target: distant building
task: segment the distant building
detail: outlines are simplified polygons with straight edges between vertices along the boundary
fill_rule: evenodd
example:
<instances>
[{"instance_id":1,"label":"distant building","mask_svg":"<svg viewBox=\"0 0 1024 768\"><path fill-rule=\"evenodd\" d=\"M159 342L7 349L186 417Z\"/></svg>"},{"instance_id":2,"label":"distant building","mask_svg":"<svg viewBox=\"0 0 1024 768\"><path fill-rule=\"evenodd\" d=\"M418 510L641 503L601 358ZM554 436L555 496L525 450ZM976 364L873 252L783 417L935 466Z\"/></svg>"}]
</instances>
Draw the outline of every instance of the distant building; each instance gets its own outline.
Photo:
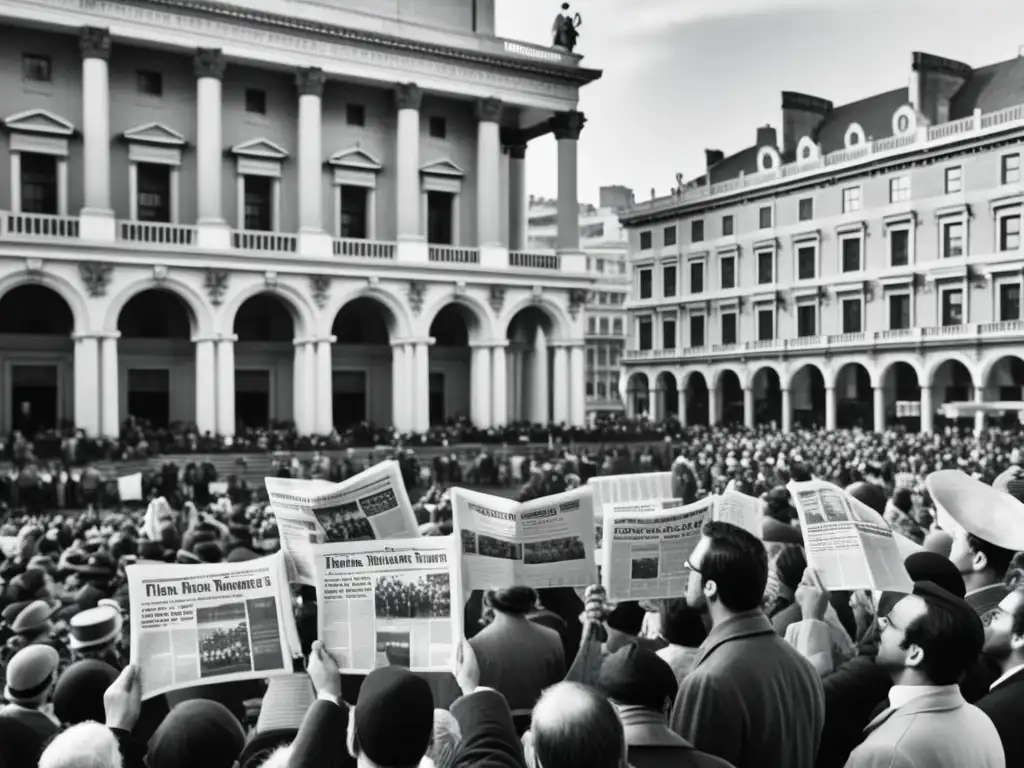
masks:
<instances>
[{"instance_id":1,"label":"distant building","mask_svg":"<svg viewBox=\"0 0 1024 768\"><path fill-rule=\"evenodd\" d=\"M600 206L581 204L579 208L580 244L587 257L587 270L595 281L585 304L586 336L586 405L588 413L603 414L621 412L624 408L618 385L622 354L626 339L626 322L625 301L629 291L630 275L626 260L628 247L619 215L635 202L632 190L618 185L600 189ZM556 242L557 201L530 196L528 244L532 248L553 248Z\"/></svg>"},{"instance_id":2,"label":"distant building","mask_svg":"<svg viewBox=\"0 0 1024 768\"><path fill-rule=\"evenodd\" d=\"M1024 319L1021 312L1024 265L1021 249L1021 217L1024 194L1020 147L1024 138L1024 57L980 68L922 53L913 53L908 85L840 107L822 98L783 92L781 140L773 127L757 128L755 144L732 155L708 149L706 174L668 196L641 203L624 214L635 281L628 306L630 342L620 383L631 413L677 414L686 422L763 424L773 420L788 430L794 423L882 428L898 423L928 432L947 423L938 413L943 402L1021 400L1024 383Z\"/></svg>"}]
</instances>

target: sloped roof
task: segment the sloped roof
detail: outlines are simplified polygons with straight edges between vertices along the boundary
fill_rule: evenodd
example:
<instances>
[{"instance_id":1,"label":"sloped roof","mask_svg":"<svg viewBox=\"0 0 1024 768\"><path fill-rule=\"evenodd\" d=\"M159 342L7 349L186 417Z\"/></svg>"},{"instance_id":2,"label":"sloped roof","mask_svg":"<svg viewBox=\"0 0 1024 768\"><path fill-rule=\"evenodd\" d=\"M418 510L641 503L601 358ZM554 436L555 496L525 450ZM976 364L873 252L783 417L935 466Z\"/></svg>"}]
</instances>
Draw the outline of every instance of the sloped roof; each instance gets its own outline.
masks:
<instances>
[{"instance_id":1,"label":"sloped roof","mask_svg":"<svg viewBox=\"0 0 1024 768\"><path fill-rule=\"evenodd\" d=\"M950 120L957 120L971 115L976 108L980 108L984 114L1020 104L1024 99L1024 57L1013 59L979 68L974 70L970 79L960 89L950 102Z\"/></svg>"},{"instance_id":2,"label":"sloped roof","mask_svg":"<svg viewBox=\"0 0 1024 768\"><path fill-rule=\"evenodd\" d=\"M818 128L816 139L824 154L845 148L846 131L852 123L859 123L867 138L876 140L892 137L892 117L898 108L909 102L907 86L834 108Z\"/></svg>"}]
</instances>

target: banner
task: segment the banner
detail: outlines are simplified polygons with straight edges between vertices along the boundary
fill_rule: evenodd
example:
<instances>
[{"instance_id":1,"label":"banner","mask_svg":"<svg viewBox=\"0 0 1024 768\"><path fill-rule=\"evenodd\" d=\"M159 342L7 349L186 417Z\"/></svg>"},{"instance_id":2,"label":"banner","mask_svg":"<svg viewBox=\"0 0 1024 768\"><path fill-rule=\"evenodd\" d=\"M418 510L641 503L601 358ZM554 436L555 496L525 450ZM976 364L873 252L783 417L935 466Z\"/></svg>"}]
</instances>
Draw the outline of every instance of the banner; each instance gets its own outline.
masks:
<instances>
[{"instance_id":1,"label":"banner","mask_svg":"<svg viewBox=\"0 0 1024 768\"><path fill-rule=\"evenodd\" d=\"M301 652L294 620L283 558L279 554L242 563L143 565L127 566L130 601L131 662L140 668L144 700L166 692L205 684L264 678L293 673L293 655Z\"/></svg>"},{"instance_id":2,"label":"banner","mask_svg":"<svg viewBox=\"0 0 1024 768\"><path fill-rule=\"evenodd\" d=\"M595 542L596 556L600 563L603 538L604 511L607 505L616 502L645 502L655 499L672 499L672 472L654 472L594 477L588 481L587 486L592 489L595 512Z\"/></svg>"},{"instance_id":3,"label":"banner","mask_svg":"<svg viewBox=\"0 0 1024 768\"><path fill-rule=\"evenodd\" d=\"M270 504L276 518L290 581L314 586L315 580L312 546L319 543L419 537L419 527L396 460L388 460L375 465L349 479L337 484L319 480L302 480L283 478L264 478Z\"/></svg>"},{"instance_id":4,"label":"banner","mask_svg":"<svg viewBox=\"0 0 1024 768\"><path fill-rule=\"evenodd\" d=\"M879 514L836 486L820 480L790 482L788 486L801 523L808 564L815 568L825 588L832 591L861 589L910 593L914 585L905 567L892 531Z\"/></svg>"},{"instance_id":5,"label":"banner","mask_svg":"<svg viewBox=\"0 0 1024 768\"><path fill-rule=\"evenodd\" d=\"M458 566L453 536L397 540L322 544L315 546L316 585L318 597L318 637L344 672L365 673L382 666L401 666L417 671L451 671L455 651L463 634L463 613Z\"/></svg>"},{"instance_id":6,"label":"banner","mask_svg":"<svg viewBox=\"0 0 1024 768\"><path fill-rule=\"evenodd\" d=\"M117 482L119 498L122 502L129 501L140 501L143 499L142 478L142 473L136 473L129 475L117 478Z\"/></svg>"}]
</instances>

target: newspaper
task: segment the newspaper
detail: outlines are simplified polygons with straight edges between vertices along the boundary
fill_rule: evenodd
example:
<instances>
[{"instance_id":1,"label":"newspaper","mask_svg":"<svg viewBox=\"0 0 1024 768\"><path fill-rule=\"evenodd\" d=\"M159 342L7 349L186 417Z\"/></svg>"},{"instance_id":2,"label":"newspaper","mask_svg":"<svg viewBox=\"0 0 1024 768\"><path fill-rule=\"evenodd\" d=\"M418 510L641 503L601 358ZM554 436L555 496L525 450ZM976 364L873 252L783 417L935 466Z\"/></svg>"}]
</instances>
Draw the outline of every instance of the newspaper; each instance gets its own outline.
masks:
<instances>
[{"instance_id":1,"label":"newspaper","mask_svg":"<svg viewBox=\"0 0 1024 768\"><path fill-rule=\"evenodd\" d=\"M245 562L192 565L135 565L126 567L131 605L130 617L131 661L140 668L144 700L167 692L200 685L285 675L293 672L293 655L300 653L299 639L293 616L283 557L279 554Z\"/></svg>"},{"instance_id":2,"label":"newspaper","mask_svg":"<svg viewBox=\"0 0 1024 768\"><path fill-rule=\"evenodd\" d=\"M275 514L290 581L315 586L313 547L316 543L419 537L419 527L403 481L398 462L389 460L381 462L349 479L337 484L319 480L300 480L284 478L266 478L265 483L271 507Z\"/></svg>"},{"instance_id":3,"label":"newspaper","mask_svg":"<svg viewBox=\"0 0 1024 768\"><path fill-rule=\"evenodd\" d=\"M615 502L638 502L656 499L667 499L672 497L672 472L655 472L594 477L588 481L587 486L593 490L594 509L599 513L595 515L595 548L598 552L597 558L600 562L600 552L603 542L603 512L608 504Z\"/></svg>"},{"instance_id":4,"label":"newspaper","mask_svg":"<svg viewBox=\"0 0 1024 768\"><path fill-rule=\"evenodd\" d=\"M496 589L516 585L538 588L587 586L596 582L593 528L594 511L592 491L587 485L576 489L522 503L457 487L452 489L451 500L455 531L460 543L461 577L465 597L474 590Z\"/></svg>"},{"instance_id":5,"label":"newspaper","mask_svg":"<svg viewBox=\"0 0 1024 768\"><path fill-rule=\"evenodd\" d=\"M623 502L606 505L604 519L607 533L601 559L602 583L610 600L629 600L677 597L685 594L689 573L687 565L689 558L699 542L704 524L710 520L728 522L744 529L761 539L762 504L759 500L731 490L719 496L711 496L686 506L664 507L665 501L640 503Z\"/></svg>"},{"instance_id":6,"label":"newspaper","mask_svg":"<svg viewBox=\"0 0 1024 768\"><path fill-rule=\"evenodd\" d=\"M913 583L905 567L892 531L880 515L833 484L818 480L803 482L790 482L788 486L800 519L808 562L815 570L827 590L855 590L860 589L911 593Z\"/></svg>"},{"instance_id":7,"label":"newspaper","mask_svg":"<svg viewBox=\"0 0 1024 768\"><path fill-rule=\"evenodd\" d=\"M323 544L315 546L315 558L318 600L318 637L346 673L366 673L382 666L400 666L419 671L450 671L455 652L463 633L463 615L459 574L453 536L396 540Z\"/></svg>"}]
</instances>

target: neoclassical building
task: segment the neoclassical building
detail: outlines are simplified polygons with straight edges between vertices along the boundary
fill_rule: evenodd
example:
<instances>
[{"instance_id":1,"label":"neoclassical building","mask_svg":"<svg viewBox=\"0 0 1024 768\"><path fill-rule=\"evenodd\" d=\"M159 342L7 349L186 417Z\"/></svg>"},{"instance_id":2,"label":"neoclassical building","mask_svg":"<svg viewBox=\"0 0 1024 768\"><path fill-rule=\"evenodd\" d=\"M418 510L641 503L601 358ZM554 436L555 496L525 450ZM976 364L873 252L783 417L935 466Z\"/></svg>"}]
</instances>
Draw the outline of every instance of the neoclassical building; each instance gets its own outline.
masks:
<instances>
[{"instance_id":1,"label":"neoclassical building","mask_svg":"<svg viewBox=\"0 0 1024 768\"><path fill-rule=\"evenodd\" d=\"M159 425L181 422L229 436L239 427L293 420L301 432L322 434L363 420L413 431L462 416L485 428L523 419L581 424L585 422L584 305L592 280L578 239L577 146L585 120L576 109L580 87L600 77L572 53L495 37L493 0L430 4L376 0L212 4L180 0L128 1L12 0L0 7L0 123L0 301L0 432L72 423L92 434L114 435L129 414ZM555 248L528 248L525 158L529 141L551 132L557 140L559 205Z\"/></svg>"}]
</instances>

